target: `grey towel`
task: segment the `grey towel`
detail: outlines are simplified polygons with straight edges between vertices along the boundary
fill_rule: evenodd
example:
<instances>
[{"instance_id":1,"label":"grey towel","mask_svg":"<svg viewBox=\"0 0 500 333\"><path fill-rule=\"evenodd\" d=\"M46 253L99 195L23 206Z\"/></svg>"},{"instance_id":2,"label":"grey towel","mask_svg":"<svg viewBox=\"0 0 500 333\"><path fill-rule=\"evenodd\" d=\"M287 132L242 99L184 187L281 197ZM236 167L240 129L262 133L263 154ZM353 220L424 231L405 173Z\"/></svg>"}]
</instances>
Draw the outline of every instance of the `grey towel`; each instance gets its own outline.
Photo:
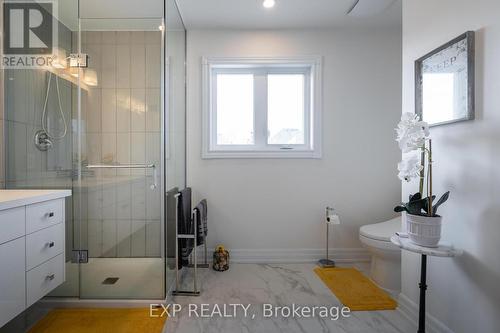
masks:
<instances>
[{"instance_id":1,"label":"grey towel","mask_svg":"<svg viewBox=\"0 0 500 333\"><path fill-rule=\"evenodd\" d=\"M203 245L204 243L204 238L207 236L208 232L207 223L208 219L207 210L207 203L206 199L202 199L195 208L197 212L197 222L196 220L197 228L197 244L199 245Z\"/></svg>"},{"instance_id":2,"label":"grey towel","mask_svg":"<svg viewBox=\"0 0 500 333\"><path fill-rule=\"evenodd\" d=\"M178 234L194 234L194 228L191 213L191 188L186 188L180 192L178 211ZM193 249L194 244L193 239L179 239L179 251L180 255L179 260L179 266L186 265L189 263L189 257Z\"/></svg>"}]
</instances>

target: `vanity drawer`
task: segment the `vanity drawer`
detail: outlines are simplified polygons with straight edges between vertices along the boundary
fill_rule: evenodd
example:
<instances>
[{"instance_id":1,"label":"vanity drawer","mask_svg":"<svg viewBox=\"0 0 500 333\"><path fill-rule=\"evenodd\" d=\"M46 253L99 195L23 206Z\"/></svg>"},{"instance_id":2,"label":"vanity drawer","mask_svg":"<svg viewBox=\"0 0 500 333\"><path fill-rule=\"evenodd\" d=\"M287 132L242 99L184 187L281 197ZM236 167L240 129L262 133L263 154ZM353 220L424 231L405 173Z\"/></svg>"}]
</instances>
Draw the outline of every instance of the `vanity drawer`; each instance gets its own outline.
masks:
<instances>
[{"instance_id":1,"label":"vanity drawer","mask_svg":"<svg viewBox=\"0 0 500 333\"><path fill-rule=\"evenodd\" d=\"M19 207L0 211L0 244L1 244L14 239L25 235L25 207Z\"/></svg>"},{"instance_id":2,"label":"vanity drawer","mask_svg":"<svg viewBox=\"0 0 500 333\"><path fill-rule=\"evenodd\" d=\"M46 261L56 256L64 251L64 224L60 223L51 227L35 232L26 236L26 270L28 271Z\"/></svg>"},{"instance_id":3,"label":"vanity drawer","mask_svg":"<svg viewBox=\"0 0 500 333\"><path fill-rule=\"evenodd\" d=\"M27 272L26 284L27 288L27 308L40 299L65 281L64 270L64 255L61 254L57 256L39 266Z\"/></svg>"},{"instance_id":4,"label":"vanity drawer","mask_svg":"<svg viewBox=\"0 0 500 333\"><path fill-rule=\"evenodd\" d=\"M26 207L26 233L29 234L52 225L57 224L63 222L64 218L64 199L56 199L58 200L53 200L30 205Z\"/></svg>"}]
</instances>

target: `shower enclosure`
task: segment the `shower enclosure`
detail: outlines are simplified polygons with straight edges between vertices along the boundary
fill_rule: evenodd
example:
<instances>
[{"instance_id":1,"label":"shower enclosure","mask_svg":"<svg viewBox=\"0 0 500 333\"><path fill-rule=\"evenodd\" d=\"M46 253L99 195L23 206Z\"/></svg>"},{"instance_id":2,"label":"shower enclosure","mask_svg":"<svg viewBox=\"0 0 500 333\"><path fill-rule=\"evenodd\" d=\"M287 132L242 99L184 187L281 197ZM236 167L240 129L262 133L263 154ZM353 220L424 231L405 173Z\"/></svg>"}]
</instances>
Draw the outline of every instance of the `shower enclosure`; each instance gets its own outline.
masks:
<instances>
[{"instance_id":1,"label":"shower enclosure","mask_svg":"<svg viewBox=\"0 0 500 333\"><path fill-rule=\"evenodd\" d=\"M185 31L174 0L79 0L37 1L42 7L51 2L57 28L57 43L54 47L55 61L48 67L29 69L10 68L2 70L4 91L2 126L3 130L4 172L2 184L7 189L32 188L61 188L72 189L73 196L66 201L66 282L53 292L50 296L98 299L165 299L172 278L167 261L167 207L166 194L170 189L185 187L185 83Z\"/></svg>"}]
</instances>

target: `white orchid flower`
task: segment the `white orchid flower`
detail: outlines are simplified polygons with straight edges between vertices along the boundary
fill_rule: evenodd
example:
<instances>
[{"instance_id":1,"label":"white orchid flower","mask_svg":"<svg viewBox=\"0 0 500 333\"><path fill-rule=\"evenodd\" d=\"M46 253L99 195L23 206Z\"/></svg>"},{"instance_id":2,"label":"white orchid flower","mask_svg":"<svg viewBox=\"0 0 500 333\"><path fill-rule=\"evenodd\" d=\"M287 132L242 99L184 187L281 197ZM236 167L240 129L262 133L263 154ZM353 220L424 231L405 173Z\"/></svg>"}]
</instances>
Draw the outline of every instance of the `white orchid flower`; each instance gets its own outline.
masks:
<instances>
[{"instance_id":1,"label":"white orchid flower","mask_svg":"<svg viewBox=\"0 0 500 333\"><path fill-rule=\"evenodd\" d=\"M398 142L399 146L403 153L405 153L421 149L424 145L426 140L429 136L429 127L427 123L423 121L420 121L418 115L411 113L403 113L401 120L396 129L397 135L396 141Z\"/></svg>"},{"instance_id":2,"label":"white orchid flower","mask_svg":"<svg viewBox=\"0 0 500 333\"><path fill-rule=\"evenodd\" d=\"M399 173L398 176L400 180L403 180L408 182L415 178L420 177L420 173L423 169L420 158L419 154L411 154L404 159L398 163L398 169Z\"/></svg>"}]
</instances>

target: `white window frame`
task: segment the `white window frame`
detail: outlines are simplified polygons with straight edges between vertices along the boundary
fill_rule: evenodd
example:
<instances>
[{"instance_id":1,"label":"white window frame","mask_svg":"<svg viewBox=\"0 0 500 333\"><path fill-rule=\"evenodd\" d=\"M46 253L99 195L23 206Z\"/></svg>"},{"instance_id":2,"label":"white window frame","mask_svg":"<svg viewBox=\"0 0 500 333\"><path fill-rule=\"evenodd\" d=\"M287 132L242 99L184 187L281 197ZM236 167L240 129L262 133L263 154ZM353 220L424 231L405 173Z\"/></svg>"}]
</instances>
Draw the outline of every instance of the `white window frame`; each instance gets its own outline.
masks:
<instances>
[{"instance_id":1,"label":"white window frame","mask_svg":"<svg viewBox=\"0 0 500 333\"><path fill-rule=\"evenodd\" d=\"M318 159L322 157L321 140L322 73L322 58L318 56L301 57L245 58L209 57L203 57L202 62L202 154L202 159L223 158L314 158ZM217 145L216 136L216 75L224 72L239 73L258 73L255 81L262 77L267 74L281 73L292 74L305 74L305 115L304 124L306 131L303 145L284 145L267 143L267 133L255 134L255 145ZM254 112L254 127L256 131L267 128L267 113ZM264 83L255 82L254 89L261 89L266 90L254 95L258 96L267 96L267 87ZM267 97L264 105L256 105L263 102L256 97L254 101L254 109L261 108L267 109Z\"/></svg>"}]
</instances>

